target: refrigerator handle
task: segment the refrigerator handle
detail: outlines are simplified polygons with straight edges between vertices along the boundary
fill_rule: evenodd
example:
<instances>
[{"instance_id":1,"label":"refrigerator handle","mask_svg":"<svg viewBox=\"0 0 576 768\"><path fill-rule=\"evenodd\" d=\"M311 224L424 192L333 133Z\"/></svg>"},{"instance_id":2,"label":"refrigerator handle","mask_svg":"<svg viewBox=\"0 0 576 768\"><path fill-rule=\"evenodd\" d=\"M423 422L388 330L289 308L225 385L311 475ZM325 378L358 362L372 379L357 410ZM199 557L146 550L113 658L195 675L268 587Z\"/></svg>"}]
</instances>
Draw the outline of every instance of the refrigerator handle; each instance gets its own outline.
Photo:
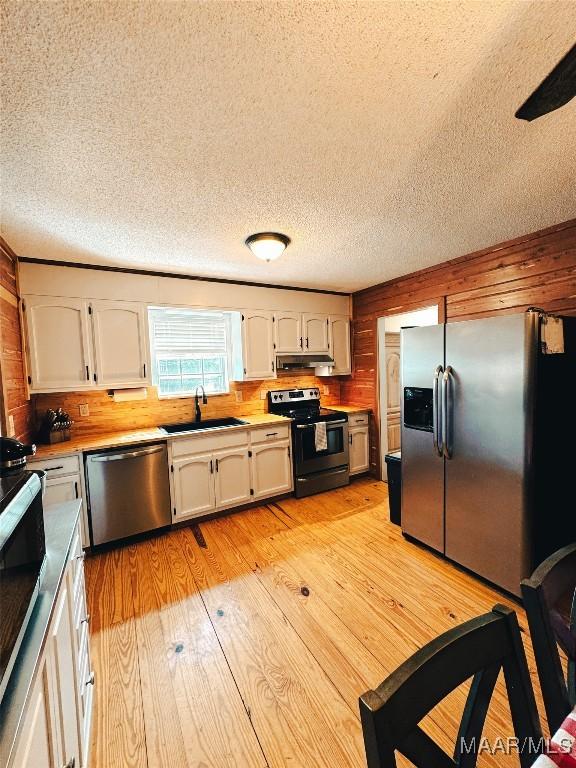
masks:
<instances>
[{"instance_id":1,"label":"refrigerator handle","mask_svg":"<svg viewBox=\"0 0 576 768\"><path fill-rule=\"evenodd\" d=\"M452 414L451 410L452 404L450 398L450 387L451 377L453 370L451 366L447 366L444 372L442 383L442 425L443 447L443 454L445 458L452 459L452 447L450 441Z\"/></svg>"},{"instance_id":2,"label":"refrigerator handle","mask_svg":"<svg viewBox=\"0 0 576 768\"><path fill-rule=\"evenodd\" d=\"M433 444L435 453L441 458L443 455L443 447L440 428L440 422L441 416L439 392L440 381L440 377L444 370L442 366L438 365L435 370L433 380L433 412L432 416L433 428Z\"/></svg>"}]
</instances>

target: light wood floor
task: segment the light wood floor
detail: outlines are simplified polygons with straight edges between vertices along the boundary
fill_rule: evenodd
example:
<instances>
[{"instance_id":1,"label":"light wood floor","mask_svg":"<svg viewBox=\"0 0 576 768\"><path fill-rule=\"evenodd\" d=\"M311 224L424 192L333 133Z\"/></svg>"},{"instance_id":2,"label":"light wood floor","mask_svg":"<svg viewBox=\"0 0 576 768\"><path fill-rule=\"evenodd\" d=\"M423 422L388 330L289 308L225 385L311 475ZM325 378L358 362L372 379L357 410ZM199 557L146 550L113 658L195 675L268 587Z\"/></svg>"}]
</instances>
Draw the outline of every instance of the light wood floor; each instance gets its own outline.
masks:
<instances>
[{"instance_id":1,"label":"light wood floor","mask_svg":"<svg viewBox=\"0 0 576 768\"><path fill-rule=\"evenodd\" d=\"M91 763L94 768L181 768L288 766L292 768L327 768L366 766L357 704L360 693L376 686L413 651L443 631L492 607L496 602L515 603L427 551L403 540L398 528L388 523L387 485L362 478L344 489L302 500L288 499L200 524L207 546L201 549L189 527L87 559L87 581L96 687ZM424 728L447 748L453 744L466 690L456 692L424 721ZM509 711L500 680L486 726L488 737L512 735ZM481 756L479 766L517 765L517 759ZM519 613L532 674L536 682L533 656L527 640L525 616Z\"/></svg>"}]
</instances>

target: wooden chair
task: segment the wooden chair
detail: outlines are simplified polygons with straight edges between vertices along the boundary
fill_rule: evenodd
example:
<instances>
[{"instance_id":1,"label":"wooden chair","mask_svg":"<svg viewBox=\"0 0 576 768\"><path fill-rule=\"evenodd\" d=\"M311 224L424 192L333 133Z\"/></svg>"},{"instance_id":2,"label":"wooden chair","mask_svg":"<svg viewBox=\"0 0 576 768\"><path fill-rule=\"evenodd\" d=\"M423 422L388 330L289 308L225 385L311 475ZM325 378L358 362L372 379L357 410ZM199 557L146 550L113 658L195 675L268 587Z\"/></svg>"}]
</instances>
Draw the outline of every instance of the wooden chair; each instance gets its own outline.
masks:
<instances>
[{"instance_id":1,"label":"wooden chair","mask_svg":"<svg viewBox=\"0 0 576 768\"><path fill-rule=\"evenodd\" d=\"M530 738L540 748L541 730L516 614L505 606L496 605L491 612L467 622L445 633L418 651L385 680L375 691L369 691L360 697L360 710L368 768L396 768L396 751L400 752L419 768L475 768L478 758L478 749L490 701L499 672L503 669L515 733L501 736L515 735L523 743ZM460 726L453 757L448 756L417 724L452 691L471 677L473 678ZM519 754L522 768L532 765L538 754L526 748Z\"/></svg>"},{"instance_id":2,"label":"wooden chair","mask_svg":"<svg viewBox=\"0 0 576 768\"><path fill-rule=\"evenodd\" d=\"M539 566L530 578L523 581L521 585L524 604L527 615L549 728L552 735L559 728L565 718L576 705L576 544L570 544L552 555ZM564 676L558 647L568 656L567 675Z\"/></svg>"}]
</instances>

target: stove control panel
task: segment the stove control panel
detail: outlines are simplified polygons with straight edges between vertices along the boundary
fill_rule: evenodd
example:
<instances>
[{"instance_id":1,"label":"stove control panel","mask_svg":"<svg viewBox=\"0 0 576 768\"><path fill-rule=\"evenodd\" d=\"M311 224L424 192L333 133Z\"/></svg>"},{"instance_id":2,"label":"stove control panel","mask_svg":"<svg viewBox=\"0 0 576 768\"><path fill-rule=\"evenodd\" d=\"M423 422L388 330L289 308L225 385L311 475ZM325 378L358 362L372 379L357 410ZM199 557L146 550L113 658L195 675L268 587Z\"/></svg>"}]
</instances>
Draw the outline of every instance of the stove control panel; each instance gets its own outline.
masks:
<instances>
[{"instance_id":1,"label":"stove control panel","mask_svg":"<svg viewBox=\"0 0 576 768\"><path fill-rule=\"evenodd\" d=\"M277 404L296 402L319 401L320 397L320 391L316 388L308 388L304 389L281 390L273 391L269 391L268 396L269 402Z\"/></svg>"}]
</instances>

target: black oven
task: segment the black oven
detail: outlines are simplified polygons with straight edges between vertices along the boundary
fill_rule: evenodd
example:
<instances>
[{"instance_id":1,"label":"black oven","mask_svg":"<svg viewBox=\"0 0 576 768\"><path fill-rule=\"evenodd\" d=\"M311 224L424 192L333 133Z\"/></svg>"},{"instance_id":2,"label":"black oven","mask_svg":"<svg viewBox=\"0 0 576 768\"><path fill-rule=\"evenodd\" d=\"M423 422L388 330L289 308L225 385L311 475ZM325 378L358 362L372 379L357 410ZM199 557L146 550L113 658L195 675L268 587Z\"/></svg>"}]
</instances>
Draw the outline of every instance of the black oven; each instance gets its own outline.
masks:
<instances>
[{"instance_id":1,"label":"black oven","mask_svg":"<svg viewBox=\"0 0 576 768\"><path fill-rule=\"evenodd\" d=\"M2 698L40 588L46 556L41 482L37 473L23 471L18 474L0 477L0 694Z\"/></svg>"},{"instance_id":2,"label":"black oven","mask_svg":"<svg viewBox=\"0 0 576 768\"><path fill-rule=\"evenodd\" d=\"M348 463L348 421L343 419L339 419L332 422L326 421L326 435L327 449L317 451L315 440L315 423L301 424L295 424L294 446L296 474L306 474L342 466Z\"/></svg>"}]
</instances>

